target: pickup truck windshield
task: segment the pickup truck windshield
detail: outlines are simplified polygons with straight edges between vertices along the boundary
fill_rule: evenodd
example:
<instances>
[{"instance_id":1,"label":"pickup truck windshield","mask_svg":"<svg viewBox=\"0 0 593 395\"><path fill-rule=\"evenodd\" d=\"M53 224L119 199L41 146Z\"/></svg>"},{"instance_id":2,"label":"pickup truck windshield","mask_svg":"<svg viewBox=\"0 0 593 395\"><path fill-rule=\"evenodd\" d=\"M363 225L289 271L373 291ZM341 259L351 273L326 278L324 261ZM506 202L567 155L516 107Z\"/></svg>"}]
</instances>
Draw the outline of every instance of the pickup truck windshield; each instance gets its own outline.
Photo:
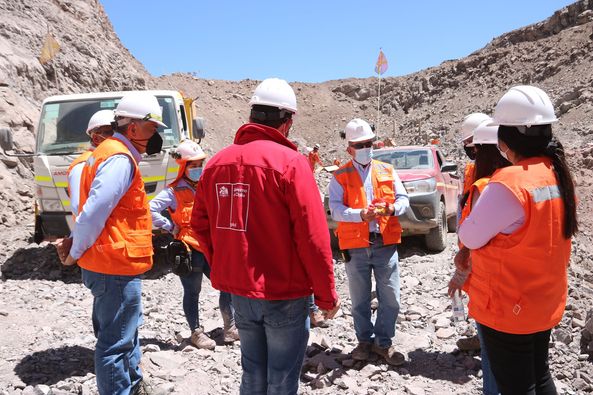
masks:
<instances>
[{"instance_id":1,"label":"pickup truck windshield","mask_svg":"<svg viewBox=\"0 0 593 395\"><path fill-rule=\"evenodd\" d=\"M375 151L372 158L377 160L393 165L396 170L399 169L403 170L410 169L428 169L433 167L433 156L431 150L421 150L416 149L412 150L399 150L379 151Z\"/></svg>"},{"instance_id":2,"label":"pickup truck windshield","mask_svg":"<svg viewBox=\"0 0 593 395\"><path fill-rule=\"evenodd\" d=\"M86 134L86 129L91 116L98 110L115 109L121 98L98 98L92 99L46 103L42 109L38 130L37 143L37 152L50 155L70 154L82 152L88 148L90 143L89 138ZM156 96L163 112L163 122L167 125L167 129L159 125L158 131L163 139L163 149L176 145L180 142L180 134L177 120L175 103L173 97L161 96Z\"/></svg>"}]
</instances>

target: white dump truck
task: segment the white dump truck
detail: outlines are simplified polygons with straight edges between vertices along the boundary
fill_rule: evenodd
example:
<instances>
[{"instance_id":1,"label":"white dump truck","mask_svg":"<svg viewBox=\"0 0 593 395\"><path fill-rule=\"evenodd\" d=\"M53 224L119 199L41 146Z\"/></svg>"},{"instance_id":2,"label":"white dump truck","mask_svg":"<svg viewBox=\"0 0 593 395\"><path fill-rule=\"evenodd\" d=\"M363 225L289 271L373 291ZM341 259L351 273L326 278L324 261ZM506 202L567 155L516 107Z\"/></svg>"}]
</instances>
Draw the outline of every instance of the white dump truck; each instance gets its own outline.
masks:
<instances>
[{"instance_id":1,"label":"white dump truck","mask_svg":"<svg viewBox=\"0 0 593 395\"><path fill-rule=\"evenodd\" d=\"M33 155L36 193L35 206L35 242L52 241L70 234L73 224L67 185L67 170L71 162L81 153L89 147L89 139L85 132L90 117L99 110L114 109L124 94L130 92L103 92L95 93L53 96L43 100L36 138L36 151ZM175 160L168 155L168 150L176 146L184 139L200 140L204 136L203 119L193 117L195 111L193 99L183 97L179 91L155 90L150 92L155 96L162 108L163 122L168 126L157 128L163 140L161 153L150 155L144 154L140 165L147 195L151 199L176 177L178 170ZM4 130L2 134L3 146L4 150L11 149L12 141L10 131Z\"/></svg>"}]
</instances>

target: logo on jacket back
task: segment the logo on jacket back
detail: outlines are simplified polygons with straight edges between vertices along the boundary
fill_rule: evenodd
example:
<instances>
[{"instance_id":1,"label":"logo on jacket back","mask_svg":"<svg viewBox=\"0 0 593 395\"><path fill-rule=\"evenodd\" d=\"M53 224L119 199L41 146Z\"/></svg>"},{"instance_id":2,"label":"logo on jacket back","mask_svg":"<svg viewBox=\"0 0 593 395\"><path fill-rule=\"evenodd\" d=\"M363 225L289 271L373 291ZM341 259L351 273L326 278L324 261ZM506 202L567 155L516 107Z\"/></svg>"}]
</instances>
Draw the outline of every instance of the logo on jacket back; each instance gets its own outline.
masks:
<instances>
[{"instance_id":1,"label":"logo on jacket back","mask_svg":"<svg viewBox=\"0 0 593 395\"><path fill-rule=\"evenodd\" d=\"M223 229L246 232L247 227L248 216L249 208L250 185L242 183L216 183L217 199L217 216L216 225L217 229Z\"/></svg>"}]
</instances>

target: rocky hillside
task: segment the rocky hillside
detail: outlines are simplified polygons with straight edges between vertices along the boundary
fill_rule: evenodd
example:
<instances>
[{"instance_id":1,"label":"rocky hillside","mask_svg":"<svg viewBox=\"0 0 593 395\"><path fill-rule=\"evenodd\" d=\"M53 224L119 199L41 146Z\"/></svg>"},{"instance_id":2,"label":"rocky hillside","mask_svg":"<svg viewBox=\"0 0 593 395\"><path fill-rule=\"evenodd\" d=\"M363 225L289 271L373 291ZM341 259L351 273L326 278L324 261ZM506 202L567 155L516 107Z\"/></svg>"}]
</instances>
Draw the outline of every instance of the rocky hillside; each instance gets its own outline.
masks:
<instances>
[{"instance_id":1,"label":"rocky hillside","mask_svg":"<svg viewBox=\"0 0 593 395\"><path fill-rule=\"evenodd\" d=\"M13 130L17 147L23 152L34 152L34 135L41 102L48 95L108 90L142 89L148 87L152 78L140 64L119 41L108 18L99 2L95 0L24 0L14 1L0 0L0 127L9 127ZM26 240L32 231L33 209L33 187L30 160L7 158L0 154L0 231L3 235L0 245L16 246L15 242ZM57 40L61 47L59 53L50 63L42 65L38 58L48 32ZM1 249L0 262L8 251ZM13 229L10 233L5 229Z\"/></svg>"}]
</instances>

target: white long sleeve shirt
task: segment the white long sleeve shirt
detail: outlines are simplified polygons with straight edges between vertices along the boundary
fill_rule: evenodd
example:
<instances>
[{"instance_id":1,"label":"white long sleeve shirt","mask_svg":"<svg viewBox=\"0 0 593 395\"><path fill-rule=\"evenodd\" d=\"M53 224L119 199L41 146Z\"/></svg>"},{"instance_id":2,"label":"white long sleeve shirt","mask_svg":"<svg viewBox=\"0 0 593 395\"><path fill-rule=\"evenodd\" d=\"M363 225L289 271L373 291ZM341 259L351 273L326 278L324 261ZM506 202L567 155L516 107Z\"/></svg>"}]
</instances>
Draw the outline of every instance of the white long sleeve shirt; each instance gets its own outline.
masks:
<instances>
[{"instance_id":1,"label":"white long sleeve shirt","mask_svg":"<svg viewBox=\"0 0 593 395\"><path fill-rule=\"evenodd\" d=\"M458 231L458 235L461 242L467 247L471 249L477 249L485 245L494 237L499 233L506 234L511 234L520 228L524 223L525 219L525 215L523 207L517 198L507 187L500 183L494 182L490 182L486 187L476 202L467 218L463 222Z\"/></svg>"}]
</instances>

